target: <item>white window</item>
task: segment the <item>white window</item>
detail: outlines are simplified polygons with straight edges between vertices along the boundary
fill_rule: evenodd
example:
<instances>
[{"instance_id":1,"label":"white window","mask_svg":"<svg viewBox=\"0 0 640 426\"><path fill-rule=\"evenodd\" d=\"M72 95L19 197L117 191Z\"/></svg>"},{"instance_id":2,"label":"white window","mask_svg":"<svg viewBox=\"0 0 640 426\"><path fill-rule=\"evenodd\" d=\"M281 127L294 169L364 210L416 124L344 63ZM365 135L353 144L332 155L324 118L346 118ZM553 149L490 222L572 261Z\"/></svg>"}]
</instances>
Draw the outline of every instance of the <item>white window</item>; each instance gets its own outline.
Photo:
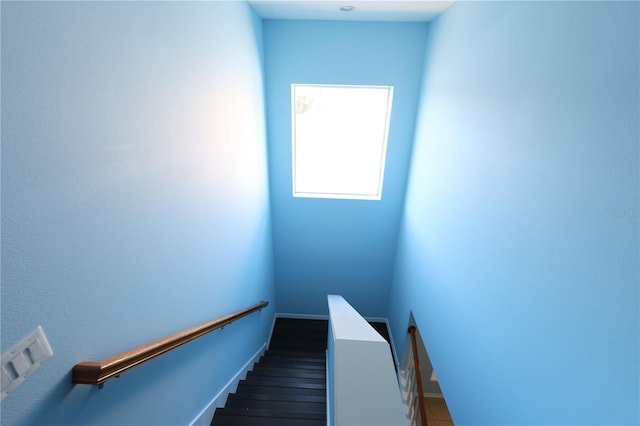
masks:
<instances>
[{"instance_id":1,"label":"white window","mask_svg":"<svg viewBox=\"0 0 640 426\"><path fill-rule=\"evenodd\" d=\"M300 197L381 200L388 134L393 93L393 86L308 85L301 84L292 84L292 150L293 196Z\"/></svg>"}]
</instances>

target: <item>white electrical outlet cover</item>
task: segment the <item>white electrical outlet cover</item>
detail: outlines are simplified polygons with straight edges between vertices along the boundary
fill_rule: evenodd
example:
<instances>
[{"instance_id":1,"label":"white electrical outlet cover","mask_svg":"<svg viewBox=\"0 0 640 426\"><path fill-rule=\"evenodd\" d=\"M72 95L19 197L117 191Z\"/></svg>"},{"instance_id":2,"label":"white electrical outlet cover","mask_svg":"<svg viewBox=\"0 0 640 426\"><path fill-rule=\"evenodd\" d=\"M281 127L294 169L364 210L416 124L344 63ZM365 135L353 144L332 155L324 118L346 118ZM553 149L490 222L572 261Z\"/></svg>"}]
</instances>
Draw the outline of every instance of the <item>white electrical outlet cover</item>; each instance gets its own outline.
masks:
<instances>
[{"instance_id":1,"label":"white electrical outlet cover","mask_svg":"<svg viewBox=\"0 0 640 426\"><path fill-rule=\"evenodd\" d=\"M0 393L0 400L4 399L10 393L15 389L28 377L37 369L47 361L53 354L52 350L41 326L37 328L4 353L1 355L1 373L2 379Z\"/></svg>"}]
</instances>

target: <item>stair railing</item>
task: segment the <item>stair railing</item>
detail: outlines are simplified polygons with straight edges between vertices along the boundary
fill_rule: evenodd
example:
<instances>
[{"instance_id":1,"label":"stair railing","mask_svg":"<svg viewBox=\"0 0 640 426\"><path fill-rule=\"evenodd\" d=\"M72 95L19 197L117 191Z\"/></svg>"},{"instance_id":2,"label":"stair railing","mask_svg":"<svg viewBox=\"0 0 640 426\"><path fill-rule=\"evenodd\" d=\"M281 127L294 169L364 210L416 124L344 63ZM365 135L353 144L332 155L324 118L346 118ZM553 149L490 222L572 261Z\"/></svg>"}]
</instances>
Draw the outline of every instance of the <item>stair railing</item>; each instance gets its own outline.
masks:
<instances>
[{"instance_id":1,"label":"stair railing","mask_svg":"<svg viewBox=\"0 0 640 426\"><path fill-rule=\"evenodd\" d=\"M426 407L424 397L424 392L418 351L418 347L416 335L416 326L409 326L408 332L411 338L411 344L412 350L409 356L408 364L405 373L405 382L404 386L407 392L406 402L408 406L408 419L411 426L428 426L427 422Z\"/></svg>"},{"instance_id":2,"label":"stair railing","mask_svg":"<svg viewBox=\"0 0 640 426\"><path fill-rule=\"evenodd\" d=\"M252 313L260 310L267 306L269 302L263 301L257 304L206 323L187 329L164 338L98 362L87 361L76 364L73 368L72 384L86 384L102 386L106 381L119 376L120 374L156 357L174 349L213 331L224 327Z\"/></svg>"}]
</instances>

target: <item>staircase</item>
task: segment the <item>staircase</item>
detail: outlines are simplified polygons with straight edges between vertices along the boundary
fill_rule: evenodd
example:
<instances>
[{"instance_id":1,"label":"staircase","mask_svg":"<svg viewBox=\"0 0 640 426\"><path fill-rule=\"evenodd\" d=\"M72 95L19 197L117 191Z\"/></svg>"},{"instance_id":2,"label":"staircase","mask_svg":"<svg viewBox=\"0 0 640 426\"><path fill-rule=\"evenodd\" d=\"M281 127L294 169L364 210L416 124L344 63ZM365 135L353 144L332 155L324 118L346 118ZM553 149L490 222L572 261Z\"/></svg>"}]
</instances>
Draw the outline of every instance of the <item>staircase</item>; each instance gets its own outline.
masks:
<instances>
[{"instance_id":1,"label":"staircase","mask_svg":"<svg viewBox=\"0 0 640 426\"><path fill-rule=\"evenodd\" d=\"M277 318L268 350L254 367L239 384L235 393L229 395L225 407L216 410L211 426L244 426L249 425L272 426L326 426L326 379L325 362L328 322L324 320L308 320Z\"/></svg>"}]
</instances>

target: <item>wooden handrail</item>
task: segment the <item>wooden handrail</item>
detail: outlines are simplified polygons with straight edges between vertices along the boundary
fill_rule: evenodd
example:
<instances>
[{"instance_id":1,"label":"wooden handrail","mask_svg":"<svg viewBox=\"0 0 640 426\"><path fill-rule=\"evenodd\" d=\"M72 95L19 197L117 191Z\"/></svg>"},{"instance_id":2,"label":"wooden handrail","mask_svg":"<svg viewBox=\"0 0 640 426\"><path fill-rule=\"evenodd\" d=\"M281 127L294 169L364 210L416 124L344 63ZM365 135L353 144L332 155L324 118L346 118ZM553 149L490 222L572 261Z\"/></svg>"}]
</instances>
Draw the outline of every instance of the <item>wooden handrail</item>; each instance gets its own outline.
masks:
<instances>
[{"instance_id":1,"label":"wooden handrail","mask_svg":"<svg viewBox=\"0 0 640 426\"><path fill-rule=\"evenodd\" d=\"M416 380L418 389L419 397L419 406L421 421L421 426L427 426L427 419L425 403L424 398L424 392L422 380L422 377L419 359L417 342L416 333L416 326L409 326L408 332L411 336L412 347L416 376Z\"/></svg>"},{"instance_id":2,"label":"wooden handrail","mask_svg":"<svg viewBox=\"0 0 640 426\"><path fill-rule=\"evenodd\" d=\"M76 364L73 368L72 384L87 384L101 386L108 380L118 376L122 373L160 355L213 331L223 327L241 318L266 307L269 302L263 301L250 307L191 328L123 353L98 362L87 361Z\"/></svg>"}]
</instances>

